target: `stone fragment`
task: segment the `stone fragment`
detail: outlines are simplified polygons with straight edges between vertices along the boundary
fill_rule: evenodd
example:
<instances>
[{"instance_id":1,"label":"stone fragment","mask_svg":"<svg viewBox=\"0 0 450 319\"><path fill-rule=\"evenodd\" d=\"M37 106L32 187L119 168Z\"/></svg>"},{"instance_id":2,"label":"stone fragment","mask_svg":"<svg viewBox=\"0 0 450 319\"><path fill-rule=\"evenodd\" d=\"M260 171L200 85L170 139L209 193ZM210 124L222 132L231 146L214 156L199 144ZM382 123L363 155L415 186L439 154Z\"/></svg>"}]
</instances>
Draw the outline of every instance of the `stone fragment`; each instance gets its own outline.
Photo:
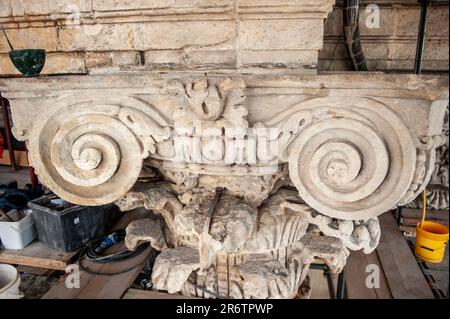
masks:
<instances>
[{"instance_id":1,"label":"stone fragment","mask_svg":"<svg viewBox=\"0 0 450 319\"><path fill-rule=\"evenodd\" d=\"M168 248L168 243L164 233L164 224L162 220L155 218L148 218L146 219L142 219L136 220L132 222L127 226L126 231L125 246L130 250L134 250L140 245L145 242L149 242L152 247L157 250L161 251Z\"/></svg>"},{"instance_id":2,"label":"stone fragment","mask_svg":"<svg viewBox=\"0 0 450 319\"><path fill-rule=\"evenodd\" d=\"M161 290L165 290L171 293L175 293L181 290L182 285L184 284L192 272L200 267L198 252L194 249L186 247L179 247L175 249L167 249L160 253L156 259L152 272L152 281L155 288Z\"/></svg>"}]
</instances>

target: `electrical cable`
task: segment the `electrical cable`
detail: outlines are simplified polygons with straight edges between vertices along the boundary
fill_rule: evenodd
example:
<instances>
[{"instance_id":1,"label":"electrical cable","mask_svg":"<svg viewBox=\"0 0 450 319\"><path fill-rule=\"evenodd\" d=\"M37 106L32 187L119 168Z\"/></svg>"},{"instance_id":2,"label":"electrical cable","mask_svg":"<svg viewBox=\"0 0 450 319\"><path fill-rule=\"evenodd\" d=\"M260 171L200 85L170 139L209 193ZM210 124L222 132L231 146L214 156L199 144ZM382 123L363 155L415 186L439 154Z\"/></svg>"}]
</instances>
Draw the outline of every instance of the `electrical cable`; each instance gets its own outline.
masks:
<instances>
[{"instance_id":1,"label":"electrical cable","mask_svg":"<svg viewBox=\"0 0 450 319\"><path fill-rule=\"evenodd\" d=\"M78 264L81 269L86 272L91 274L111 276L120 274L125 273L137 267L140 263L126 269L116 272L107 273L103 272L99 272L88 269L82 262L86 259L94 263L105 264L110 263L119 262L135 257L139 255L145 250L149 247L149 243L144 243L140 245L133 251L125 250L114 253L107 255L101 255L96 253L95 250L103 241L108 236L105 236L92 241L85 246L81 251L78 260ZM125 231L124 229L116 231L120 237L120 242L124 241L125 235Z\"/></svg>"}]
</instances>

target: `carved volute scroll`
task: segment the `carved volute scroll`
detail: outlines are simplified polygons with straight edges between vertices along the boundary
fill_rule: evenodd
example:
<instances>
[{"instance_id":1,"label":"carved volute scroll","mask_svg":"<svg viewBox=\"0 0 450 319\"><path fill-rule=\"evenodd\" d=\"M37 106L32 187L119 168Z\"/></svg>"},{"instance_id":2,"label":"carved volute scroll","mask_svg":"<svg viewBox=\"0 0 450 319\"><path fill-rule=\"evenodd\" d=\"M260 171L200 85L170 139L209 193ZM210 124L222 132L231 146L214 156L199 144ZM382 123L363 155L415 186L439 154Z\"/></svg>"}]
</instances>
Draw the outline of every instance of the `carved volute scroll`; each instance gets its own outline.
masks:
<instances>
[{"instance_id":1,"label":"carved volute scroll","mask_svg":"<svg viewBox=\"0 0 450 319\"><path fill-rule=\"evenodd\" d=\"M43 118L43 123L40 128L35 127L36 134L31 134L29 142L30 158L42 182L64 199L74 203L85 205L98 205L110 203L122 196L135 184L141 171L143 158L147 157L155 151L155 143L168 138L169 134L168 128L163 127L148 115L139 110L117 104L103 104L96 102L81 102L61 108L47 118Z\"/></svg>"},{"instance_id":2,"label":"carved volute scroll","mask_svg":"<svg viewBox=\"0 0 450 319\"><path fill-rule=\"evenodd\" d=\"M294 107L299 109L310 108L314 103L314 108L323 107L321 114L317 113L311 123L304 128L289 146L289 170L290 176L300 195L311 207L329 216L342 219L358 219L374 217L394 207L408 190L412 182L416 166L416 148L411 133L399 116L383 104L370 99L355 99L351 101L329 98L319 98Z\"/></svg>"}]
</instances>

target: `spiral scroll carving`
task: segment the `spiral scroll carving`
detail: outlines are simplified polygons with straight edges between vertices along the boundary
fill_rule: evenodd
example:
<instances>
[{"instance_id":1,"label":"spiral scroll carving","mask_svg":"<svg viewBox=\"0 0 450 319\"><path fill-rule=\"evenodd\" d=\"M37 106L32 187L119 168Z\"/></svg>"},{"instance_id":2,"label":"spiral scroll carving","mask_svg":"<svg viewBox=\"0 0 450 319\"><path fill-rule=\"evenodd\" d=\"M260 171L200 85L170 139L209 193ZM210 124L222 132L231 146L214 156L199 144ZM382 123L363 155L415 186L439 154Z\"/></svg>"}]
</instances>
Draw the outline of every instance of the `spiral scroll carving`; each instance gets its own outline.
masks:
<instances>
[{"instance_id":1,"label":"spiral scroll carving","mask_svg":"<svg viewBox=\"0 0 450 319\"><path fill-rule=\"evenodd\" d=\"M134 185L142 168L143 154L143 147L142 143L130 127L120 120L120 113L124 108L117 105L91 105L87 107L77 105L76 109L69 107L64 108L49 118L34 138L30 139L30 158L41 180L60 197L70 202L82 205L100 205L112 202L118 199Z\"/></svg>"},{"instance_id":2,"label":"spiral scroll carving","mask_svg":"<svg viewBox=\"0 0 450 319\"><path fill-rule=\"evenodd\" d=\"M289 147L289 169L291 178L298 190L301 197L312 207L322 213L336 218L352 220L375 217L394 207L410 186L415 171L416 149L408 129L396 114L384 105L372 100L366 100L354 108L350 106L330 107L319 117L314 119L310 125L303 129Z\"/></svg>"}]
</instances>

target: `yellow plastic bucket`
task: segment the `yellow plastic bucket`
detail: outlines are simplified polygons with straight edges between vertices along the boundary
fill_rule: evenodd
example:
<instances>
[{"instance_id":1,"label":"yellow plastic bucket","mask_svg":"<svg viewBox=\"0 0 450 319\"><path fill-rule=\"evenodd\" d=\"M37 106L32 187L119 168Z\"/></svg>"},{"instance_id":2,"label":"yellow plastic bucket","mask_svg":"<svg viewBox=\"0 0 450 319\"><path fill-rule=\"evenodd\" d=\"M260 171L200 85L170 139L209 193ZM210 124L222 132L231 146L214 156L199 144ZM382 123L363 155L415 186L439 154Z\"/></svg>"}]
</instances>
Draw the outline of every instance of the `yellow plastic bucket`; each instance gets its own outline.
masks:
<instances>
[{"instance_id":1,"label":"yellow plastic bucket","mask_svg":"<svg viewBox=\"0 0 450 319\"><path fill-rule=\"evenodd\" d=\"M421 225L423 223L418 223L416 227L416 232L415 255L425 261L434 263L438 263L442 261L445 253L446 244L449 238L449 231L448 227L442 225L434 222L424 221L422 228Z\"/></svg>"}]
</instances>

